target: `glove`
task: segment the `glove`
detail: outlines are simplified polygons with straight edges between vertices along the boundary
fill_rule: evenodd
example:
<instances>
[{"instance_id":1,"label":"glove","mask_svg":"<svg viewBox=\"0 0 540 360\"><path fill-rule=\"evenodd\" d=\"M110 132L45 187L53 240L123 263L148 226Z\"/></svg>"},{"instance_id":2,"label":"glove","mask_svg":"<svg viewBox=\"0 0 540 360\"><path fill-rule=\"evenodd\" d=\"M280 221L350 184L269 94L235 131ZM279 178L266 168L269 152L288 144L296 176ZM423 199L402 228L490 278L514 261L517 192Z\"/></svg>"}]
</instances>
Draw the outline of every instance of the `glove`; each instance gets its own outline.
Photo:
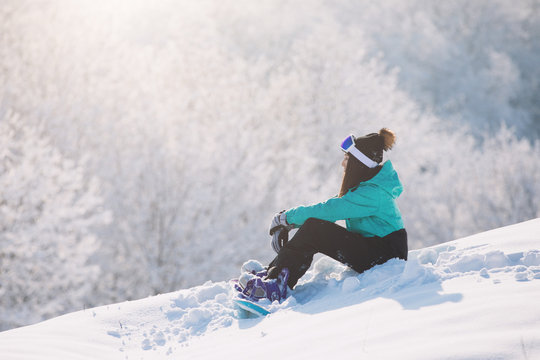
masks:
<instances>
[{"instance_id":1,"label":"glove","mask_svg":"<svg viewBox=\"0 0 540 360\"><path fill-rule=\"evenodd\" d=\"M287 231L291 229L293 227L287 223L286 217L285 210L282 210L282 211L275 215L270 226L269 233L271 235L272 235L279 229L283 228L287 228Z\"/></svg>"},{"instance_id":2,"label":"glove","mask_svg":"<svg viewBox=\"0 0 540 360\"><path fill-rule=\"evenodd\" d=\"M282 227L278 227L278 229L274 231L272 236L271 245L273 249L276 253L279 253L281 249L288 241L288 237L289 229L285 227L281 226Z\"/></svg>"},{"instance_id":3,"label":"glove","mask_svg":"<svg viewBox=\"0 0 540 360\"><path fill-rule=\"evenodd\" d=\"M279 253L280 249L288 242L288 232L294 227L287 223L285 210L283 210L275 215L270 226L269 232L272 236L271 245L275 252Z\"/></svg>"}]
</instances>

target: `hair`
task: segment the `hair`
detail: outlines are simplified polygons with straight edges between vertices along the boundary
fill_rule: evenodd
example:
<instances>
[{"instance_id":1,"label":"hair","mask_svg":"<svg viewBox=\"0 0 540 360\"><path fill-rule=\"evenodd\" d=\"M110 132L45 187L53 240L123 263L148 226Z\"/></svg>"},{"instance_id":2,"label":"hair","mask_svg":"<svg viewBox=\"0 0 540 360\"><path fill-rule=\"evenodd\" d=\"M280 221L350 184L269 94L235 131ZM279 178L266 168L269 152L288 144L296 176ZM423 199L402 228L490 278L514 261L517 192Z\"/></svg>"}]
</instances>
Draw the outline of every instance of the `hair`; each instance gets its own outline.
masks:
<instances>
[{"instance_id":1,"label":"hair","mask_svg":"<svg viewBox=\"0 0 540 360\"><path fill-rule=\"evenodd\" d=\"M344 196L349 190L356 188L359 184L372 178L379 172L383 165L379 165L373 168L370 168L351 155L349 155L346 168L344 173L339 196L340 197ZM379 143L381 147L380 152L391 149L395 142L395 134L390 130L386 128L382 128L377 135L381 139ZM360 139L355 140L355 145L358 149Z\"/></svg>"}]
</instances>

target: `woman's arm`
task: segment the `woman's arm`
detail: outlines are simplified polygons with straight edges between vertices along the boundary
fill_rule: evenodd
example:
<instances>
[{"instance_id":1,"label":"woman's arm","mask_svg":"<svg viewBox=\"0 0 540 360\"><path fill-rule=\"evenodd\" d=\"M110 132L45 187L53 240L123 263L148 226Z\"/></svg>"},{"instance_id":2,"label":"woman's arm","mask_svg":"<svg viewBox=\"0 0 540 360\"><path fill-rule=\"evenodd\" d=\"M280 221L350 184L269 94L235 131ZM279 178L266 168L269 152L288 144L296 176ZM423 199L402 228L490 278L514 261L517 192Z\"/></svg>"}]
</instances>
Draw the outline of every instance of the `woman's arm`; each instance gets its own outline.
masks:
<instances>
[{"instance_id":1,"label":"woman's arm","mask_svg":"<svg viewBox=\"0 0 540 360\"><path fill-rule=\"evenodd\" d=\"M317 204L306 206L299 206L291 209L286 212L287 222L298 227L302 225L308 218L316 218L333 222L345 219L363 217L367 217L375 214L379 208L379 198L365 195L358 191L348 193L341 198L335 197L323 202Z\"/></svg>"}]
</instances>

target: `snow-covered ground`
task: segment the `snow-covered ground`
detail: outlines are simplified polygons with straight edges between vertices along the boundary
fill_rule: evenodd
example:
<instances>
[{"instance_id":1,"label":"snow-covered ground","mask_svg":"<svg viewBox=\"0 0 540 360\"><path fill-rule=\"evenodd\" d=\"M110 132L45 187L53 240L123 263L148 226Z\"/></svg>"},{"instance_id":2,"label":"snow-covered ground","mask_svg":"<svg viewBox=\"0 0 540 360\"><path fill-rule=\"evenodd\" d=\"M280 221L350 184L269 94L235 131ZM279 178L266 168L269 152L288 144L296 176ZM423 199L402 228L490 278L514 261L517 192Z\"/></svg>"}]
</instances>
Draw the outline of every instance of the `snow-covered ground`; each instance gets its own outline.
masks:
<instances>
[{"instance_id":1,"label":"snow-covered ground","mask_svg":"<svg viewBox=\"0 0 540 360\"><path fill-rule=\"evenodd\" d=\"M393 260L360 275L327 258L321 257L301 281L287 301L273 306L274 313L265 318L241 319L231 303L231 288L227 282L212 283L132 302L127 302L80 311L37 324L0 333L0 359L173 359L229 359L247 356L258 359L321 359L325 358L412 359L540 359L540 218L428 248L410 251L408 261Z\"/></svg>"}]
</instances>

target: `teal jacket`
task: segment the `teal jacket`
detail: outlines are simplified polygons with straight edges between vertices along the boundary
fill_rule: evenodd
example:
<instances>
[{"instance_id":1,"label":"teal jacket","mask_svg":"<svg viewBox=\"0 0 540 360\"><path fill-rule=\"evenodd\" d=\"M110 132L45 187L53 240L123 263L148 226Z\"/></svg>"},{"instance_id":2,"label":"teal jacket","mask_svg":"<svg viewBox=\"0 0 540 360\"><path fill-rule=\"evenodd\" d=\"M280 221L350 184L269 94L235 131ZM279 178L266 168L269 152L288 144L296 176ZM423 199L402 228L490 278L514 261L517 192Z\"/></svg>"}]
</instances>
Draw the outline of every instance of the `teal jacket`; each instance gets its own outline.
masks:
<instances>
[{"instance_id":1,"label":"teal jacket","mask_svg":"<svg viewBox=\"0 0 540 360\"><path fill-rule=\"evenodd\" d=\"M397 197L402 193L403 187L391 162L386 160L379 172L371 179L361 183L355 188L349 191L342 197L334 197L324 202L307 206L299 206L286 211L287 222L297 227L301 226L308 218L316 218L333 222L340 220L346 220L346 226L348 230L369 237L377 236L383 237L404 227L402 218L396 202Z\"/></svg>"}]
</instances>

